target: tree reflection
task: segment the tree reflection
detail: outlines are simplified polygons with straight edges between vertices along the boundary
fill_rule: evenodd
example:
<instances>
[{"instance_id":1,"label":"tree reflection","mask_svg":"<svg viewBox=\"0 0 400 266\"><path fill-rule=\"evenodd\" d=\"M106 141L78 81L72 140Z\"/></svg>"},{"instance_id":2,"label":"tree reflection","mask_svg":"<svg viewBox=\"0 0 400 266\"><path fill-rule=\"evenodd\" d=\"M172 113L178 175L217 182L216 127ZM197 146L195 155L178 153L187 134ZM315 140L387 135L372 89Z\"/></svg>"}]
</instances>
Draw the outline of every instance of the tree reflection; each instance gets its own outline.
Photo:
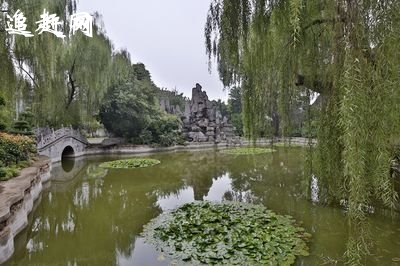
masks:
<instances>
[{"instance_id":1,"label":"tree reflection","mask_svg":"<svg viewBox=\"0 0 400 266\"><path fill-rule=\"evenodd\" d=\"M369 223L365 219L361 220L357 220L349 219L349 235L346 246L346 251L344 255L345 263L349 265L367 265L366 256L371 254L371 249L373 246L373 239L371 235Z\"/></svg>"},{"instance_id":2,"label":"tree reflection","mask_svg":"<svg viewBox=\"0 0 400 266\"><path fill-rule=\"evenodd\" d=\"M97 167L97 162L86 166L74 179L67 182L62 182L43 195L43 200L33 217L29 228L31 232L25 241L31 248L17 251L16 255L21 258L20 263L27 264L34 264L38 261L45 264L52 264L59 262L98 265L115 265L117 252L126 255L130 254L134 247L134 239L141 233L143 225L160 213L161 209L156 206L157 197L153 190L157 187L179 188L182 184L179 178L162 178L145 169L133 172L117 170L110 170L104 179L105 172ZM44 252L49 255L43 257Z\"/></svg>"},{"instance_id":3,"label":"tree reflection","mask_svg":"<svg viewBox=\"0 0 400 266\"><path fill-rule=\"evenodd\" d=\"M221 157L218 153L212 151L210 152L204 152L194 153L188 154L188 162L190 165L190 167L186 167L187 171L184 176L186 184L192 187L194 192L194 200L203 200L209 193L210 189L213 184L213 180L215 180L224 175L226 171L225 168L226 162L225 158Z\"/></svg>"},{"instance_id":4,"label":"tree reflection","mask_svg":"<svg viewBox=\"0 0 400 266\"><path fill-rule=\"evenodd\" d=\"M124 258L128 261L133 259L136 243L140 243L140 234L144 225L162 212L159 202L162 198L181 197L183 191L198 200L203 200L207 198L261 203L280 214L290 214L298 221L304 222L303 226L314 235L311 244L311 256L297 259L299 264L312 265L326 263L373 264L390 265L400 245L397 231L387 221L391 214L388 210L376 208L362 221L348 220L345 208L331 205L324 197L330 189L324 181L307 175L306 169L302 168L304 164L306 150L299 148L279 149L275 153L250 156L234 156L212 151L168 153L153 155L162 162L154 167L129 170L113 169L109 170L98 167L99 162L92 162L82 166L74 178L66 177L53 180L51 189L43 194L41 203L33 214L26 233L21 235L13 261L20 265L35 264L60 264L109 265L118 264L118 258ZM218 196L212 195L217 190L214 186L218 187ZM311 203L311 198L318 199ZM398 216L393 223L398 223ZM380 221L377 217L383 217Z\"/></svg>"}]
</instances>

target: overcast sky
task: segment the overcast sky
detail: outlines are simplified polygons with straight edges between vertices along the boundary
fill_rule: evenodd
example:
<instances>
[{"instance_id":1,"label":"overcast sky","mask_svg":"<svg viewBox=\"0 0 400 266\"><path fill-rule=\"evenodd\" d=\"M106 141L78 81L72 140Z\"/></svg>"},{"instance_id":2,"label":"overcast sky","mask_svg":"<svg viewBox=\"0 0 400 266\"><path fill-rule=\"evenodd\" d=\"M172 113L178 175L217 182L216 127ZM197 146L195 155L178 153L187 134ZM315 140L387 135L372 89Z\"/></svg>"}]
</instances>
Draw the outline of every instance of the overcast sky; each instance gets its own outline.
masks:
<instances>
[{"instance_id":1,"label":"overcast sky","mask_svg":"<svg viewBox=\"0 0 400 266\"><path fill-rule=\"evenodd\" d=\"M79 0L78 11L92 13L96 10L102 15L107 34L114 44L116 49L125 48L130 52L133 62L143 62L151 74L153 80L157 86L171 89L175 88L179 91L190 97L192 88L199 82L206 91L210 99L227 99L227 92L223 92L223 86L214 67L211 75L208 71L208 61L205 51L204 27L210 0L83 0Z\"/></svg>"}]
</instances>

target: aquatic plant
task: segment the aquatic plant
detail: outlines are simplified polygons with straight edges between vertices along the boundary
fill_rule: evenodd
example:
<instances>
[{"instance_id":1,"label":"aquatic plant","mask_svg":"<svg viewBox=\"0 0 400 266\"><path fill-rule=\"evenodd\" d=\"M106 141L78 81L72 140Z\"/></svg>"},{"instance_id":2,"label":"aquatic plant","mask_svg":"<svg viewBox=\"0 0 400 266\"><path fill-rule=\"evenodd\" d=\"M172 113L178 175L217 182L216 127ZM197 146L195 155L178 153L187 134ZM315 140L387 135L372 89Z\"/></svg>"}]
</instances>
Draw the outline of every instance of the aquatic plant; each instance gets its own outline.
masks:
<instances>
[{"instance_id":1,"label":"aquatic plant","mask_svg":"<svg viewBox=\"0 0 400 266\"><path fill-rule=\"evenodd\" d=\"M153 166L159 164L160 162L159 160L147 158L130 158L132 159L127 159L111 161L105 162L100 164L100 167L107 168L139 168Z\"/></svg>"},{"instance_id":2,"label":"aquatic plant","mask_svg":"<svg viewBox=\"0 0 400 266\"><path fill-rule=\"evenodd\" d=\"M275 152L275 150L268 148L260 148L250 147L246 147L244 148L238 148L223 150L221 152L226 154L239 155L251 155L267 153Z\"/></svg>"},{"instance_id":3,"label":"aquatic plant","mask_svg":"<svg viewBox=\"0 0 400 266\"><path fill-rule=\"evenodd\" d=\"M273 143L273 146L278 147L306 147L307 145L308 144L303 144L292 142L291 143L287 142L276 142L278 143Z\"/></svg>"},{"instance_id":4,"label":"aquatic plant","mask_svg":"<svg viewBox=\"0 0 400 266\"><path fill-rule=\"evenodd\" d=\"M262 206L236 202L215 203L206 201L189 203L169 212L165 213L154 219L144 227L144 235L146 242L153 245L166 256L178 264L219 264L242 265L258 265L262 264L279 265L290 265L294 263L297 256L309 256L306 240L311 236L303 228L296 226L292 217L288 216L278 215Z\"/></svg>"}]
</instances>

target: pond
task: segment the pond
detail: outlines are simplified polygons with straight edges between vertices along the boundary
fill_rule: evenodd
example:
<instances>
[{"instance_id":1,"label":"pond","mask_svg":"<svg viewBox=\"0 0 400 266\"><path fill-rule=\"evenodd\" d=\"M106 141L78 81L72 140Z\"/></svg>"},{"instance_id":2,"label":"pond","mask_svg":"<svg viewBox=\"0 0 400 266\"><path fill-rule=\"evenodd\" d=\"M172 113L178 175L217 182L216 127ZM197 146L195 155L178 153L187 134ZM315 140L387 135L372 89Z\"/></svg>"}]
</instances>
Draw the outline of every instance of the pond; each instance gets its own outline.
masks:
<instances>
[{"instance_id":1,"label":"pond","mask_svg":"<svg viewBox=\"0 0 400 266\"><path fill-rule=\"evenodd\" d=\"M93 157L53 167L53 177L42 194L29 218L29 225L15 240L15 254L5 265L169 265L169 261L151 246L145 243L141 235L143 226L163 212L194 200L204 200L217 201L228 200L260 203L279 214L290 214L312 235L309 257L299 257L295 265L344 265L343 253L353 251L347 247L355 228L349 226L344 208L322 206L312 202L318 198L318 185L316 181L303 178L304 172L305 148L278 148L276 152L256 155L231 155L212 150L153 154L148 157L160 160L161 164L149 168L129 169L104 169L99 167L99 163L118 157ZM366 265L400 265L400 219L398 215L387 210L375 209L362 228L356 228L357 233L366 232L371 236L369 251L371 255L364 260ZM357 235L367 240L369 236Z\"/></svg>"}]
</instances>

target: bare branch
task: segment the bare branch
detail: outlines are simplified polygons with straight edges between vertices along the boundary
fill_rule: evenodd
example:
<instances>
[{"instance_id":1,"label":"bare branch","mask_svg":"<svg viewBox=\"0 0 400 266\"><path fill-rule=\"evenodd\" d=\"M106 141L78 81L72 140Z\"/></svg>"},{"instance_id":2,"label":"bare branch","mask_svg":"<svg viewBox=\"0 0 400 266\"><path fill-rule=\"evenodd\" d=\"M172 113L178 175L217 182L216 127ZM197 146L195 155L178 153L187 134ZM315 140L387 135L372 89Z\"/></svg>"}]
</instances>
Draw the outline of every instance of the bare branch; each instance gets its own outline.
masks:
<instances>
[{"instance_id":1,"label":"bare branch","mask_svg":"<svg viewBox=\"0 0 400 266\"><path fill-rule=\"evenodd\" d=\"M33 83L35 87L39 89L39 85L36 82L33 76L26 70L22 67L22 64L19 60L18 64L18 68L24 72L31 80Z\"/></svg>"}]
</instances>

